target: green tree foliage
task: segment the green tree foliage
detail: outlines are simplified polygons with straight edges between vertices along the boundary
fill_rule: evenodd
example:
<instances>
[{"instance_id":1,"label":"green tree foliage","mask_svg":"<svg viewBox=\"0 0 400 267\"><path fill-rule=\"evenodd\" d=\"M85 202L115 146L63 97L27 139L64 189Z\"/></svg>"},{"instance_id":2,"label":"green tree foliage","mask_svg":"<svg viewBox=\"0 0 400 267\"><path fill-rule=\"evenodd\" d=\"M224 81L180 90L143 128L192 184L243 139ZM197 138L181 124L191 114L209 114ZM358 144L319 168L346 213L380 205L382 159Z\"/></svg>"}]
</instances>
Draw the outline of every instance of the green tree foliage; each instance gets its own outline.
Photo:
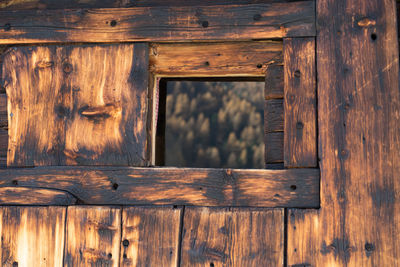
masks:
<instances>
[{"instance_id":1,"label":"green tree foliage","mask_svg":"<svg viewBox=\"0 0 400 267\"><path fill-rule=\"evenodd\" d=\"M172 81L167 83L166 146L166 166L241 168L264 168L263 114L264 92L264 82L208 82Z\"/></svg>"}]
</instances>

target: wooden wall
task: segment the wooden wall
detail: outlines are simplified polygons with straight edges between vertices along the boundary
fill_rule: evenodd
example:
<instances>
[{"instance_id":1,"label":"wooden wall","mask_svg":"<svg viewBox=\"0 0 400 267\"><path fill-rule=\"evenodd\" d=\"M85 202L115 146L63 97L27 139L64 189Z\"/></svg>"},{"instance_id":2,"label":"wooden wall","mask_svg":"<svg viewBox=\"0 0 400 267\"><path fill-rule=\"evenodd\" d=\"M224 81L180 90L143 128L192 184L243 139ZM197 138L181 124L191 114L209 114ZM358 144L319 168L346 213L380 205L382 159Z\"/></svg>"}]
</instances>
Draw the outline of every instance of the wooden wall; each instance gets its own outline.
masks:
<instances>
[{"instance_id":1,"label":"wooden wall","mask_svg":"<svg viewBox=\"0 0 400 267\"><path fill-rule=\"evenodd\" d=\"M321 172L321 209L312 211L304 210L290 210L288 224L288 266L396 266L400 265L399 256L400 220L397 211L399 209L400 137L399 55L396 22L396 2L391 0L378 1L335 0L317 1L318 124L319 138L319 160Z\"/></svg>"},{"instance_id":2,"label":"wooden wall","mask_svg":"<svg viewBox=\"0 0 400 267\"><path fill-rule=\"evenodd\" d=\"M50 206L0 206L1 264L5 266L28 266L33 262L38 266L277 266L400 266L400 220L396 212L399 208L400 128L399 53L395 0L316 0L316 18L311 18L312 23L303 29L298 28L296 22L285 32L276 30L277 24L271 24L275 32L248 32L258 20L251 12L252 22L245 25L232 35L223 33L221 26L209 33L203 19L194 38L249 38L284 38L282 59L260 68L266 71L266 114L275 118L265 124L266 142L272 144L266 152L267 167L286 169L262 172L250 182L234 171L212 172L172 171L161 188L146 187L151 193L142 196L127 186L141 190L131 179L158 178L163 170L157 169L151 174L143 175L143 170L134 167L127 170L94 168L81 173L74 167L12 169L0 170L0 201L6 204L27 204L20 202L49 201ZM115 53L108 58L102 51L107 45L92 44L69 48L64 45L21 47L10 50L3 65L3 77L13 77L0 88L0 164L20 167L44 165L114 165L121 161L122 165L143 166L149 163L149 118L146 99L152 97L145 93L136 95L124 94L120 88L144 88L150 82L139 78L152 68L139 60L150 56L142 44L109 45ZM73 11L61 12L47 21L40 21L29 35L29 20L39 13L31 9L56 9L67 7L93 8L126 7L132 8L162 6L161 2L153 0L131 1L85 1L57 2L36 0L32 1L8 1L0 4L1 43L45 43L52 39L79 42L87 35L90 41L116 42L122 35L115 29L103 35L98 33L77 35L76 29L70 30ZM300 171L306 172L320 168L320 183L311 187L314 191L320 185L320 198L312 198L312 209L299 209L291 201L306 195L307 188L295 187L290 179L280 187L258 186L261 181L272 181L271 175L280 173L286 179L291 172L298 179ZM48 99L56 100L54 107L46 110L48 102L28 101L17 91L34 88L39 79ZM57 135L36 136L34 141L26 142L39 127L30 121L10 120L10 114L24 118L32 116ZM93 74L74 73L96 59L100 62L112 62L116 69L100 69ZM273 3L314 7L310 2L265 0L237 3L261 5L268 12L268 5ZM135 27L137 32L124 30L128 41L151 38L145 34L140 35L141 26L128 19L125 23ZM109 123L123 125L110 135L115 139L105 141L101 127ZM156 40L171 40L177 24L171 23L169 31L158 34ZM64 99L54 98L49 88L58 88L72 94ZM111 89L100 92L79 82L89 77L100 88ZM49 59L24 66L24 62L37 59L32 54L44 55ZM35 74L26 86L19 83L27 72ZM41 140L62 145L53 149L39 144ZM131 125L126 116L139 117L142 123ZM25 17L18 23L18 14L6 10L24 10ZM74 126L74 120L91 133L87 136ZM208 8L203 8L208 23L215 17ZM121 79L114 79L113 73L124 73L128 70L130 75ZM187 1L184 6L189 10L199 2ZM137 152L124 158L126 147ZM97 134L101 142L93 144L90 137ZM98 17L91 16L91 25L99 22ZM102 203L105 195L112 206ZM118 60L120 54L129 55L122 61ZM57 188L52 187L52 176L57 182ZM274 191L284 188L285 195ZM61 22L62 30L53 30ZM21 66L21 72L16 72L14 66ZM215 176L223 182L215 185ZM177 0L170 6L183 4ZM125 129L133 132L125 137ZM224 0L212 4L227 4ZM58 121L56 126L46 122ZM108 104L110 100L121 105ZM283 115L275 110L285 110ZM81 204L105 204L99 206Z\"/></svg>"}]
</instances>

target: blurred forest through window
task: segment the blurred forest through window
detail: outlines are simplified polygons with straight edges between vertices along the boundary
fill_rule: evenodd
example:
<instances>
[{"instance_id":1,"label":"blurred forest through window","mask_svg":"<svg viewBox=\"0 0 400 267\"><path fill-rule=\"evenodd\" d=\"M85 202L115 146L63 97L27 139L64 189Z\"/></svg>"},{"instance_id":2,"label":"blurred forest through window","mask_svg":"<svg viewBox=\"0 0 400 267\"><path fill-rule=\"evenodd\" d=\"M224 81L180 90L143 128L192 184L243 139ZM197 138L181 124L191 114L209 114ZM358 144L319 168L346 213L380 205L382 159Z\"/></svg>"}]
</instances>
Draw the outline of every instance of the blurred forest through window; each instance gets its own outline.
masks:
<instances>
[{"instance_id":1,"label":"blurred forest through window","mask_svg":"<svg viewBox=\"0 0 400 267\"><path fill-rule=\"evenodd\" d=\"M167 81L166 117L165 140L165 166L188 167L217 168L244 168L249 169L264 168L264 82L244 81L235 82L207 81Z\"/></svg>"}]
</instances>

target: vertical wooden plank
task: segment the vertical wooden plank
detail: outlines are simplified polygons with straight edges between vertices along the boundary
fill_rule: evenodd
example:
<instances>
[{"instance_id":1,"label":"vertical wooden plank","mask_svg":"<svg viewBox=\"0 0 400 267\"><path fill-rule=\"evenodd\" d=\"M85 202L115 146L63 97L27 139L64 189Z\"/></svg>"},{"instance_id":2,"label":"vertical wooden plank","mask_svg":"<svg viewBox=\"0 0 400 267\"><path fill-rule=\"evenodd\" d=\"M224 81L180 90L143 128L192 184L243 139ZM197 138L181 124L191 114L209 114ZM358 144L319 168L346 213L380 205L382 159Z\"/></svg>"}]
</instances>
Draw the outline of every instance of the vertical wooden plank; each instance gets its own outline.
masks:
<instances>
[{"instance_id":1,"label":"vertical wooden plank","mask_svg":"<svg viewBox=\"0 0 400 267\"><path fill-rule=\"evenodd\" d=\"M264 132L265 154L265 158L266 168L270 169L281 168L283 167L284 134L284 112L283 105L284 83L284 71L282 54L280 53L268 66L266 70L265 83L264 123Z\"/></svg>"},{"instance_id":2,"label":"vertical wooden plank","mask_svg":"<svg viewBox=\"0 0 400 267\"><path fill-rule=\"evenodd\" d=\"M100 45L22 47L10 49L4 58L2 80L7 91L9 111L9 139L8 166L69 165L125 165L142 166L147 164L147 96L148 74L148 46L142 42L134 44Z\"/></svg>"},{"instance_id":3,"label":"vertical wooden plank","mask_svg":"<svg viewBox=\"0 0 400 267\"><path fill-rule=\"evenodd\" d=\"M246 209L206 208L193 208L189 207L185 209L184 219L182 247L181 266L279 266L283 266L283 247L284 229L283 209L268 209L250 210Z\"/></svg>"},{"instance_id":4,"label":"vertical wooden plank","mask_svg":"<svg viewBox=\"0 0 400 267\"><path fill-rule=\"evenodd\" d=\"M284 124L284 161L285 167L293 168L294 167L317 167L317 161L316 112L316 83L315 60L315 42L314 38L289 38L284 40L283 52L284 54L284 111L285 115Z\"/></svg>"},{"instance_id":5,"label":"vertical wooden plank","mask_svg":"<svg viewBox=\"0 0 400 267\"><path fill-rule=\"evenodd\" d=\"M0 216L1 247L0 252L1 266L62 266L63 259L66 207L10 207L0 207Z\"/></svg>"},{"instance_id":6,"label":"vertical wooden plank","mask_svg":"<svg viewBox=\"0 0 400 267\"><path fill-rule=\"evenodd\" d=\"M7 110L7 98L5 92L3 93L2 94L0 89L0 168L6 166L7 153L8 143L8 129Z\"/></svg>"},{"instance_id":7,"label":"vertical wooden plank","mask_svg":"<svg viewBox=\"0 0 400 267\"><path fill-rule=\"evenodd\" d=\"M178 266L179 242L180 228L182 208L146 207L129 207L123 209L122 218L122 240L120 260L120 266L169 266L173 267Z\"/></svg>"},{"instance_id":8,"label":"vertical wooden plank","mask_svg":"<svg viewBox=\"0 0 400 267\"><path fill-rule=\"evenodd\" d=\"M121 209L102 206L69 206L67 213L67 222L66 245L64 261L64 266L118 266L119 260L121 229Z\"/></svg>"},{"instance_id":9,"label":"vertical wooden plank","mask_svg":"<svg viewBox=\"0 0 400 267\"><path fill-rule=\"evenodd\" d=\"M400 188L400 114L399 65L399 55L396 26L396 3L392 0L327 0L317 2L318 25L319 31L317 39L319 148L321 175L321 209L317 212L292 211L293 219L288 220L288 229L296 227L295 236L288 237L288 265L308 264L312 266L398 266L400 255L400 217L398 213L400 206L399 196Z\"/></svg>"}]
</instances>

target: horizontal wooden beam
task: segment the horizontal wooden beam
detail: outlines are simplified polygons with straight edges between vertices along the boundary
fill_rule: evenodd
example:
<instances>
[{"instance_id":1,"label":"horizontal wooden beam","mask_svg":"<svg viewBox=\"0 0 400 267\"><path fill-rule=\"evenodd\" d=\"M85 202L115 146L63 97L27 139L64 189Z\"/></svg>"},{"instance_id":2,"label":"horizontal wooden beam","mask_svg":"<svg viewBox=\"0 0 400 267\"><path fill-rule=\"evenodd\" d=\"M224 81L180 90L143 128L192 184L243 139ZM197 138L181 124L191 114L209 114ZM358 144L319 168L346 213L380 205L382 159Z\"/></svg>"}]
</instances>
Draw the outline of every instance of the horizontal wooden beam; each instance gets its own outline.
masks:
<instances>
[{"instance_id":1,"label":"horizontal wooden beam","mask_svg":"<svg viewBox=\"0 0 400 267\"><path fill-rule=\"evenodd\" d=\"M93 8L113 8L140 7L163 6L190 6L209 5L225 5L234 3L237 4L270 3L277 2L289 2L294 0L216 0L122 0L71 0L67 1L53 0L10 0L6 1L0 1L0 9L15 10L42 9L54 9Z\"/></svg>"},{"instance_id":2,"label":"horizontal wooden beam","mask_svg":"<svg viewBox=\"0 0 400 267\"><path fill-rule=\"evenodd\" d=\"M319 207L319 169L267 170L198 169L182 168L141 168L119 167L39 167L37 168L6 169L0 170L0 189L4 187L8 190L0 190L0 194L8 194L12 196L13 204L40 204L38 200L32 203L30 198L25 198L26 190L19 190L10 191L9 187L56 190L66 192L73 196L78 204L117 205L143 205L147 204L164 205L228 206L265 207L301 207L314 208ZM7 197L1 195L0 200L1 205L10 204ZM43 204L49 202L47 195ZM20 199L20 202L16 203L15 199Z\"/></svg>"},{"instance_id":3,"label":"horizontal wooden beam","mask_svg":"<svg viewBox=\"0 0 400 267\"><path fill-rule=\"evenodd\" d=\"M281 41L253 41L249 42L195 43L155 43L151 44L149 56L150 64L150 72L157 76L168 77L233 77L237 76L244 77L248 76L253 77L264 77L268 66L278 61L281 62L283 57L282 52L283 46Z\"/></svg>"},{"instance_id":4,"label":"horizontal wooden beam","mask_svg":"<svg viewBox=\"0 0 400 267\"><path fill-rule=\"evenodd\" d=\"M32 188L11 186L9 187L0 187L0 202L9 205L59 205L73 205L77 203L77 199L67 192L52 189Z\"/></svg>"},{"instance_id":5,"label":"horizontal wooden beam","mask_svg":"<svg viewBox=\"0 0 400 267\"><path fill-rule=\"evenodd\" d=\"M37 10L0 11L0 44L80 42L121 42L144 41L188 41L211 40L242 40L310 36L315 36L315 1L301 1L290 3L278 3L262 4L184 7L146 7L116 8Z\"/></svg>"}]
</instances>

